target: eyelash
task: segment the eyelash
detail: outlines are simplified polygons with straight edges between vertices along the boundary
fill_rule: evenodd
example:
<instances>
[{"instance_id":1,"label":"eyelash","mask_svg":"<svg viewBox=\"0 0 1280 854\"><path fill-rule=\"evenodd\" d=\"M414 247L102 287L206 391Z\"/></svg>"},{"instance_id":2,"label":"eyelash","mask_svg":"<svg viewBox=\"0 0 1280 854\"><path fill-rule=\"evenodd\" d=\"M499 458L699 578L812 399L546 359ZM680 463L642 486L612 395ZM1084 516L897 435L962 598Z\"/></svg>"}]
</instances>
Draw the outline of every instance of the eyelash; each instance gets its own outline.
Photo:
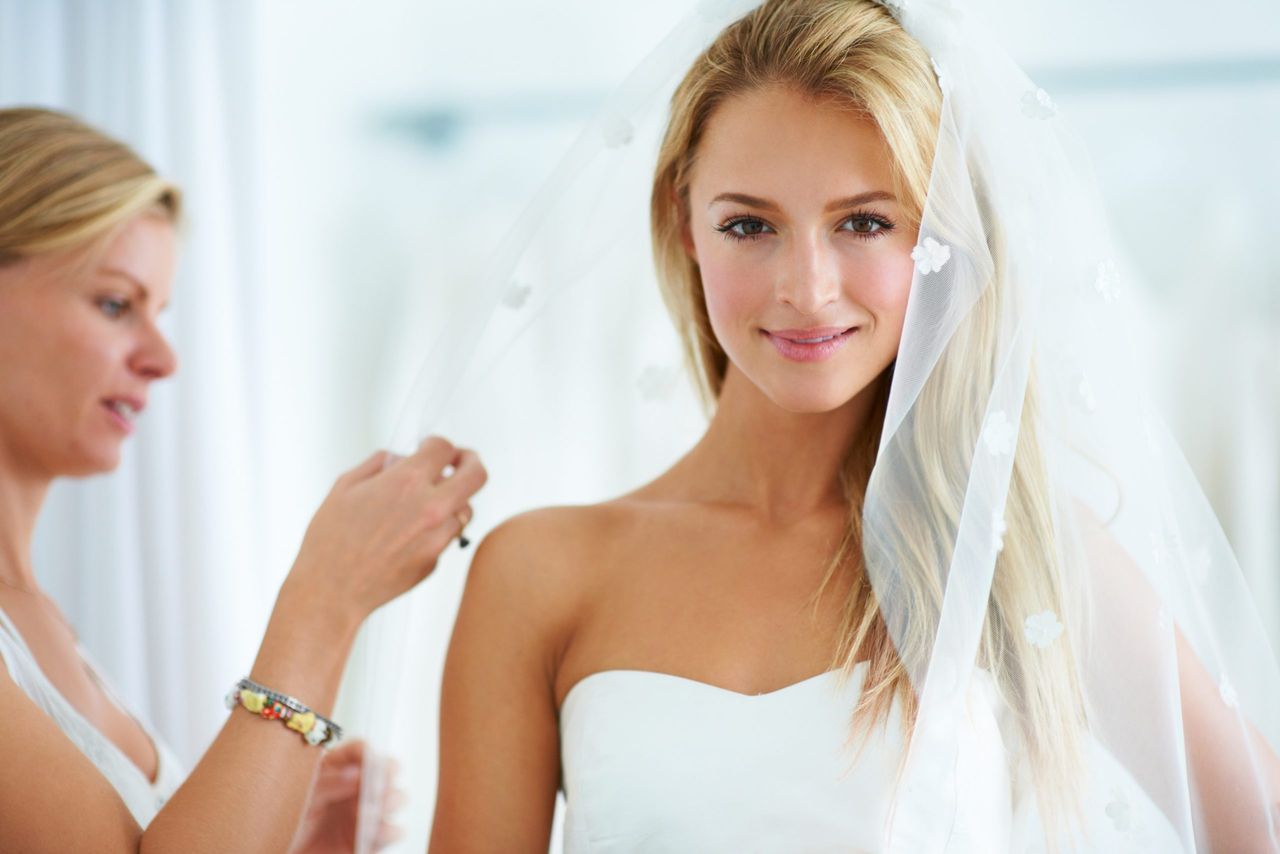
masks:
<instances>
[{"instance_id":1,"label":"eyelash","mask_svg":"<svg viewBox=\"0 0 1280 854\"><path fill-rule=\"evenodd\" d=\"M96 300L97 307L110 319L118 319L128 313L132 305L129 300L116 297L101 297Z\"/></svg>"},{"instance_id":2,"label":"eyelash","mask_svg":"<svg viewBox=\"0 0 1280 854\"><path fill-rule=\"evenodd\" d=\"M859 211L842 220L841 225L856 221L868 221L880 226L877 230L870 232L859 232L847 229L861 240L874 240L894 229L894 223L881 215L866 211ZM733 229L745 223L757 223L767 226L760 218L748 215L738 215L713 228L728 240L739 242L755 241L764 234L744 235L736 233Z\"/></svg>"}]
</instances>

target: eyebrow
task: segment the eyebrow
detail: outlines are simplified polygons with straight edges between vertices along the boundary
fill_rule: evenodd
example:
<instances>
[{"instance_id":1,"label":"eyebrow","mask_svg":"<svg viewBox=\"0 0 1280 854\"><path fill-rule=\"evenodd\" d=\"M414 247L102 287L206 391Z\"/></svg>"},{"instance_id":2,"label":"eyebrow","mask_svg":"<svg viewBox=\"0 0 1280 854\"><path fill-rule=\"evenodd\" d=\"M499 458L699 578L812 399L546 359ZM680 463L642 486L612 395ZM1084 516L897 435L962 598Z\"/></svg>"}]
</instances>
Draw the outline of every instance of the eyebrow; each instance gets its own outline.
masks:
<instances>
[{"instance_id":1,"label":"eyebrow","mask_svg":"<svg viewBox=\"0 0 1280 854\"><path fill-rule=\"evenodd\" d=\"M891 201L896 202L896 197L891 193L881 190L876 190L832 201L823 209L828 213L855 207L875 201ZM710 203L709 207L719 202L734 202L768 211L776 212L780 210L779 206L771 200L740 193L729 192L717 195Z\"/></svg>"}]
</instances>

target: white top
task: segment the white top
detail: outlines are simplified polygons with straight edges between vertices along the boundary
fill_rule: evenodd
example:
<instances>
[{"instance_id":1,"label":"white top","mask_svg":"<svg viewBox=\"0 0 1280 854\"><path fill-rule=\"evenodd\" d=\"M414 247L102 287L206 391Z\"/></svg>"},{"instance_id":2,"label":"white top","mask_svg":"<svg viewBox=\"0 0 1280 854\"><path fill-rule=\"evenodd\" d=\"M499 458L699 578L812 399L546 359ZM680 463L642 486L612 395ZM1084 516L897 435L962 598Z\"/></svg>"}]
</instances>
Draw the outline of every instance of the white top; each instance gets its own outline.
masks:
<instances>
[{"instance_id":1,"label":"white top","mask_svg":"<svg viewBox=\"0 0 1280 854\"><path fill-rule=\"evenodd\" d=\"M849 745L853 710L865 677L864 663L843 684L834 670L763 695L746 695L670 674L613 669L584 677L566 696L560 714L561 755L565 796L564 851L568 854L627 852L734 852L880 854L904 746L899 709L895 705L886 726L874 728L858 754ZM967 712L958 746L955 820L947 830L946 854L1035 853L1049 850L1011 723L988 672L976 668L967 690ZM1083 806L1084 836L1059 835L1058 852L1173 852L1183 850L1172 828L1114 757L1089 735L1082 744L1091 779Z\"/></svg>"},{"instance_id":2,"label":"white top","mask_svg":"<svg viewBox=\"0 0 1280 854\"><path fill-rule=\"evenodd\" d=\"M88 757L118 793L140 826L145 828L183 780L184 774L172 753L151 728L139 722L155 747L158 763L155 783L150 782L140 769L112 742L103 735L69 703L44 675L23 639L7 615L0 608L0 654L11 678L41 710L53 720L72 743ZM114 703L127 710L81 647L76 648L90 673Z\"/></svg>"},{"instance_id":3,"label":"white top","mask_svg":"<svg viewBox=\"0 0 1280 854\"><path fill-rule=\"evenodd\" d=\"M763 695L746 695L668 674L625 670L605 671L586 677L564 699L560 722L566 803L565 854L588 852L879 852L903 747L898 710L892 712L887 726L875 728L858 754L848 748L852 714L866 671L862 664L843 685L835 670ZM970 688L968 736L960 740L960 779L966 780L956 812L964 826L962 851L1007 852L1011 821L1010 782L990 677L978 670Z\"/></svg>"}]
</instances>

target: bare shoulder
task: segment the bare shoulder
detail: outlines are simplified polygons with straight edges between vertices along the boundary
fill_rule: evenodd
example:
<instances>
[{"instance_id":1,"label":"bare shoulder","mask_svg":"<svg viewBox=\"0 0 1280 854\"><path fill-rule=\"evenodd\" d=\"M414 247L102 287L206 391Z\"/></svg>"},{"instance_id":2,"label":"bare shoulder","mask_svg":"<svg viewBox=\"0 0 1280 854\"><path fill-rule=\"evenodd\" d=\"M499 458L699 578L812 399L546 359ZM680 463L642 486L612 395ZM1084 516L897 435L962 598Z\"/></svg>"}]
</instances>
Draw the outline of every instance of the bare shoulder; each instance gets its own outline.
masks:
<instances>
[{"instance_id":1,"label":"bare shoulder","mask_svg":"<svg viewBox=\"0 0 1280 854\"><path fill-rule=\"evenodd\" d=\"M487 595L520 604L522 611L540 613L550 618L568 619L590 597L615 563L614 553L636 535L642 514L626 499L590 505L546 507L522 513L499 524L479 544L471 568L467 586L483 589Z\"/></svg>"},{"instance_id":2,"label":"bare shoulder","mask_svg":"<svg viewBox=\"0 0 1280 854\"><path fill-rule=\"evenodd\" d=\"M564 554L589 550L598 544L611 528L615 528L624 521L626 514L621 501L612 501L599 504L545 507L519 514L506 520L494 528L482 543L481 549L502 552L509 550L520 551L532 549L536 554L554 558Z\"/></svg>"},{"instance_id":3,"label":"bare shoulder","mask_svg":"<svg viewBox=\"0 0 1280 854\"><path fill-rule=\"evenodd\" d=\"M550 838L560 771L555 680L563 654L583 614L597 595L601 549L618 522L606 506L552 507L521 514L498 525L479 544L469 572L446 663L442 688L440 778L430 850L546 851Z\"/></svg>"}]
</instances>

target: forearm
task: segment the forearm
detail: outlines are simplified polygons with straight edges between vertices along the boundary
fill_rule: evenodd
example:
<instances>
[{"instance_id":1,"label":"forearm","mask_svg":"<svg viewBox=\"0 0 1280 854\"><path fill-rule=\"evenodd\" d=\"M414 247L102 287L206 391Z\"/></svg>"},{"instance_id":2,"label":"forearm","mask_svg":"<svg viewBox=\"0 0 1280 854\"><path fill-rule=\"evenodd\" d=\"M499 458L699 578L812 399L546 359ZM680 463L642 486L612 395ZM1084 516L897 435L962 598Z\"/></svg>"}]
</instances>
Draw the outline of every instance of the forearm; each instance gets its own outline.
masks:
<instances>
[{"instance_id":1,"label":"forearm","mask_svg":"<svg viewBox=\"0 0 1280 854\"><path fill-rule=\"evenodd\" d=\"M217 738L188 778L143 833L140 850L144 852L286 852L298 826L322 752L282 724L258 718L242 710L233 710ZM252 679L276 691L294 696L322 715L329 715L360 619L308 596L305 590L293 590L286 581L250 675Z\"/></svg>"},{"instance_id":2,"label":"forearm","mask_svg":"<svg viewBox=\"0 0 1280 854\"><path fill-rule=\"evenodd\" d=\"M1240 722L1234 710L1225 703L1218 686L1180 631L1176 634L1181 700L1189 767L1198 797L1200 831L1198 835L1210 851L1237 854L1274 851L1273 841L1269 832L1270 817L1280 803L1280 762L1263 737L1249 722Z\"/></svg>"}]
</instances>

